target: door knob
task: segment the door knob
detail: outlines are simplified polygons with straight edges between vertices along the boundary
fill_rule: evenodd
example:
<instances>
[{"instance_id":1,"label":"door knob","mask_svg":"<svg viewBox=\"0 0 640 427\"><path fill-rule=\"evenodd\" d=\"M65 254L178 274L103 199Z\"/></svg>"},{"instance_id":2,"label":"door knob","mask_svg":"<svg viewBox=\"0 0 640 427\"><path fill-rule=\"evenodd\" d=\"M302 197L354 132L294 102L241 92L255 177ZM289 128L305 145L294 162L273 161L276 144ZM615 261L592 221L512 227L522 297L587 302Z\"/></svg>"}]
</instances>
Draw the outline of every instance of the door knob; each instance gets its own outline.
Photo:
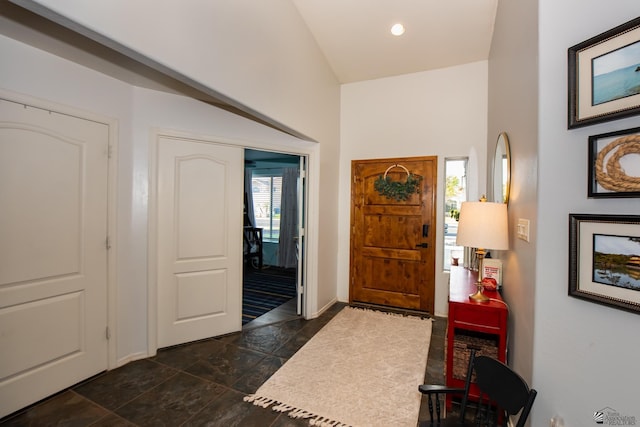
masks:
<instances>
[{"instance_id":1,"label":"door knob","mask_svg":"<svg viewBox=\"0 0 640 427\"><path fill-rule=\"evenodd\" d=\"M417 244L416 247L424 248L428 248L428 243L419 243L421 244Z\"/></svg>"}]
</instances>

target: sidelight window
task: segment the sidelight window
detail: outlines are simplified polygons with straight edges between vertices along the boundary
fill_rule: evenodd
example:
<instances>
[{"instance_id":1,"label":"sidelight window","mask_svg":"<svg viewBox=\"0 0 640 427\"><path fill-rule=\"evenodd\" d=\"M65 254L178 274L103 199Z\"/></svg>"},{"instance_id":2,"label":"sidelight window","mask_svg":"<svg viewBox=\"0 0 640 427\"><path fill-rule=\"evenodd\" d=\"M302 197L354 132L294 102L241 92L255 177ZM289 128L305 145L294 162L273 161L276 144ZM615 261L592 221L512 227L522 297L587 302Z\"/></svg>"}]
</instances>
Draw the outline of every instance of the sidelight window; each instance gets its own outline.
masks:
<instances>
[{"instance_id":1,"label":"sidelight window","mask_svg":"<svg viewBox=\"0 0 640 427\"><path fill-rule=\"evenodd\" d=\"M445 158L445 192L444 215L444 246L443 267L445 271L450 270L451 265L464 265L464 251L462 246L456 246L456 242L459 210L462 203L467 200L467 158Z\"/></svg>"}]
</instances>

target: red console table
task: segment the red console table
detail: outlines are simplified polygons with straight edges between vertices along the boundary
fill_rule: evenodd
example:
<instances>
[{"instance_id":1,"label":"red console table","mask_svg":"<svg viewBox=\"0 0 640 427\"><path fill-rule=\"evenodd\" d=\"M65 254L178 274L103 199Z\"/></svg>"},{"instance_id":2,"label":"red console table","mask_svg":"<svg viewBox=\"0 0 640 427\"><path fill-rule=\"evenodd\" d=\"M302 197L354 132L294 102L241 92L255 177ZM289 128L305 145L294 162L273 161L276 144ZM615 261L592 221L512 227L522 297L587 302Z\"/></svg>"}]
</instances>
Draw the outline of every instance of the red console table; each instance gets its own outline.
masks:
<instances>
[{"instance_id":1,"label":"red console table","mask_svg":"<svg viewBox=\"0 0 640 427\"><path fill-rule=\"evenodd\" d=\"M486 303L477 303L470 300L468 296L476 291L477 272L453 265L450 270L446 365L446 385L452 387L464 387L469 354L468 345L472 345L481 348L477 353L487 355L506 363L508 307L503 301L499 291L484 291L491 300ZM478 397L478 391L473 383L470 392L470 397ZM451 407L451 398L447 397L447 407Z\"/></svg>"}]
</instances>

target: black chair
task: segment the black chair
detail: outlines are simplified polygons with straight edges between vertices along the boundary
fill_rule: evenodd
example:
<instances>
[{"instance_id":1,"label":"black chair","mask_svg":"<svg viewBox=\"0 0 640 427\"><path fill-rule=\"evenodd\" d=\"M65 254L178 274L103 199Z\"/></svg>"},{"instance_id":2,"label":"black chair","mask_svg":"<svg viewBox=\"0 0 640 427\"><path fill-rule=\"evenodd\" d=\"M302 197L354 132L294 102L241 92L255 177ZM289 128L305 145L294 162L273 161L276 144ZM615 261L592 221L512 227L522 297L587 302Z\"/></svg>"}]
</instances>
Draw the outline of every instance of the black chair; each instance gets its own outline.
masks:
<instances>
[{"instance_id":1,"label":"black chair","mask_svg":"<svg viewBox=\"0 0 640 427\"><path fill-rule=\"evenodd\" d=\"M245 261L249 262L251 266L261 269L263 268L263 229L249 226L245 226L243 236L244 255ZM257 258L257 267L252 261Z\"/></svg>"},{"instance_id":2,"label":"black chair","mask_svg":"<svg viewBox=\"0 0 640 427\"><path fill-rule=\"evenodd\" d=\"M455 388L439 385L419 385L419 391L425 395L428 400L428 405L430 421L421 423L420 426L490 426L507 425L507 417L520 413L514 427L521 427L525 424L537 394L536 389L530 389L522 377L502 362L486 356L476 356L476 349L471 349L467 374L464 388ZM452 414L446 418L442 418L441 399L447 394L456 394L461 396L460 413ZM466 412L470 403L469 392L474 370L475 372L475 383L480 391L480 396L473 399L475 408L474 414Z\"/></svg>"}]
</instances>

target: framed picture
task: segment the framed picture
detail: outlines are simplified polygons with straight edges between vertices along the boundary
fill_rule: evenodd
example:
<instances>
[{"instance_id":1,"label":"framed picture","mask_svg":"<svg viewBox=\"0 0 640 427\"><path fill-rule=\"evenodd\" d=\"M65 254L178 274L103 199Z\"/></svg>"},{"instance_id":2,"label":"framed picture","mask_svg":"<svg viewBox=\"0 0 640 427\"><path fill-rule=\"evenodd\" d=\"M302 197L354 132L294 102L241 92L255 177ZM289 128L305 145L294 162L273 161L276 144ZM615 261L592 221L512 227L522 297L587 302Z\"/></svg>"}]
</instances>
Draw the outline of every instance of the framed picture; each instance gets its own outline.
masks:
<instances>
[{"instance_id":1,"label":"framed picture","mask_svg":"<svg viewBox=\"0 0 640 427\"><path fill-rule=\"evenodd\" d=\"M640 17L576 45L568 49L568 72L569 108L568 127L573 128L640 114Z\"/></svg>"},{"instance_id":2,"label":"framed picture","mask_svg":"<svg viewBox=\"0 0 640 427\"><path fill-rule=\"evenodd\" d=\"M589 175L588 186L588 197L595 198L640 197L640 127L602 134L589 137L588 171Z\"/></svg>"},{"instance_id":3,"label":"framed picture","mask_svg":"<svg viewBox=\"0 0 640 427\"><path fill-rule=\"evenodd\" d=\"M569 295L575 297L629 311L640 313L640 216L628 215L605 215L569 214L569 234L570 238L569 263Z\"/></svg>"}]
</instances>

